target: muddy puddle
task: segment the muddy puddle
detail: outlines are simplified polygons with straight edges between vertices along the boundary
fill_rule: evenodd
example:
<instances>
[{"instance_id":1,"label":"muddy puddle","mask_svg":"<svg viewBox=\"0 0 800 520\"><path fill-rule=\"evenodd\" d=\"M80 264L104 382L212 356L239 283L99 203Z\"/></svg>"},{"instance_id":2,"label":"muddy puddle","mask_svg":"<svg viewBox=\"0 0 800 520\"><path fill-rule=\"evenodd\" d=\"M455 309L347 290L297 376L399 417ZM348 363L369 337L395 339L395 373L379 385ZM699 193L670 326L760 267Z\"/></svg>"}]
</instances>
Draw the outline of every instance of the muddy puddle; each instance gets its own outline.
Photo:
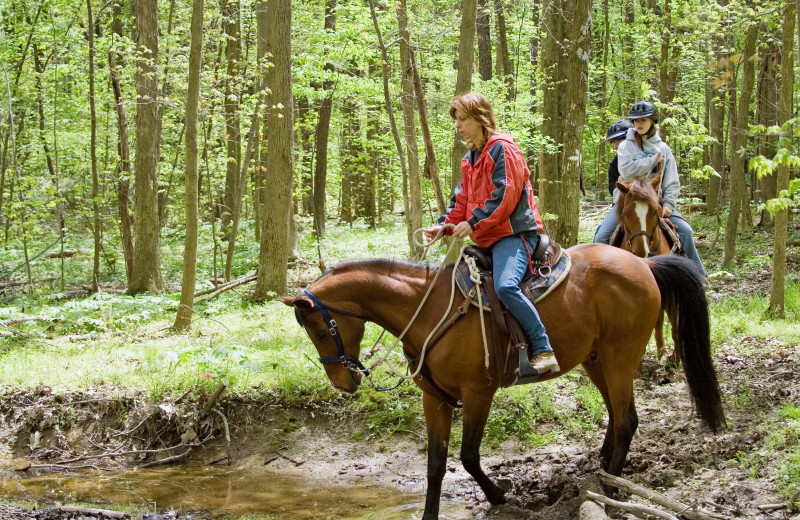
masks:
<instances>
[{"instance_id":1,"label":"muddy puddle","mask_svg":"<svg viewBox=\"0 0 800 520\"><path fill-rule=\"evenodd\" d=\"M214 467L185 467L141 470L114 473L90 472L28 476L0 471L0 500L23 501L42 507L80 503L108 509L131 509L160 513L174 511L197 518L262 518L286 520L308 519L365 520L398 520L421 516L424 506L424 492L410 494L389 488L369 485L343 486L297 476ZM442 512L449 520L473 518L465 503L443 501Z\"/></svg>"}]
</instances>

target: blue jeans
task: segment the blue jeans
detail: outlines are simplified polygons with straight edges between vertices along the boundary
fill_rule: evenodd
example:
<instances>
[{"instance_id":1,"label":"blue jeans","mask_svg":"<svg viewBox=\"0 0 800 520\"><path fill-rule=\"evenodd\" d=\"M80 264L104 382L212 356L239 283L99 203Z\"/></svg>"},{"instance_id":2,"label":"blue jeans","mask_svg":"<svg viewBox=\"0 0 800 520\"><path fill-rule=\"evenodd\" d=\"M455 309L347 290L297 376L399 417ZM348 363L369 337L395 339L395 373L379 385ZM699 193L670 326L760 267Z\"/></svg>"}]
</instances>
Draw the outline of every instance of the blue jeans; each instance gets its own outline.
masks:
<instances>
[{"instance_id":1,"label":"blue jeans","mask_svg":"<svg viewBox=\"0 0 800 520\"><path fill-rule=\"evenodd\" d=\"M491 248L493 268L494 287L499 299L519 322L531 345L534 355L552 351L549 338L538 313L532 302L522 293L519 284L528 269L529 259L529 251L532 253L537 242L535 234L528 234L524 236L528 247L519 236L508 236L495 243Z\"/></svg>"},{"instance_id":2,"label":"blue jeans","mask_svg":"<svg viewBox=\"0 0 800 520\"><path fill-rule=\"evenodd\" d=\"M687 258L691 259L698 265L700 272L703 276L707 276L707 271L696 249L693 238L693 230L689 223L681 217L676 215L672 215L668 218L677 228L678 233L681 244ZM613 233L618 223L615 206L613 204L608 214L598 227L595 233L593 243L603 243L608 244Z\"/></svg>"}]
</instances>

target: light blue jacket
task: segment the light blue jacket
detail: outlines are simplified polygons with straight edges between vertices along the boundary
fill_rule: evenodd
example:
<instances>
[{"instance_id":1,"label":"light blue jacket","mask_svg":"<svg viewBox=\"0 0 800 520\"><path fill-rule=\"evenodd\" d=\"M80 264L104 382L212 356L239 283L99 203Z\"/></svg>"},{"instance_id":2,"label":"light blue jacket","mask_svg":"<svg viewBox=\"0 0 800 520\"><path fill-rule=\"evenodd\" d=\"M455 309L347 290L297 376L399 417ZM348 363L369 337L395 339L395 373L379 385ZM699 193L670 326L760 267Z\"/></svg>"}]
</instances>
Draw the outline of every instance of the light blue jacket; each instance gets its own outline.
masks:
<instances>
[{"instance_id":1,"label":"light blue jacket","mask_svg":"<svg viewBox=\"0 0 800 520\"><path fill-rule=\"evenodd\" d=\"M643 137L641 150L635 140L636 129L630 128L625 139L620 145L617 152L620 178L623 182L629 183L640 178L651 178L658 174L658 170L655 155L660 152L664 159L664 170L661 182L661 193L662 205L671 209L673 213L677 215L676 207L680 192L680 182L675 158L669 146L662 141L658 132L648 139ZM615 188L614 193L614 202L618 204L620 196L619 190Z\"/></svg>"}]
</instances>

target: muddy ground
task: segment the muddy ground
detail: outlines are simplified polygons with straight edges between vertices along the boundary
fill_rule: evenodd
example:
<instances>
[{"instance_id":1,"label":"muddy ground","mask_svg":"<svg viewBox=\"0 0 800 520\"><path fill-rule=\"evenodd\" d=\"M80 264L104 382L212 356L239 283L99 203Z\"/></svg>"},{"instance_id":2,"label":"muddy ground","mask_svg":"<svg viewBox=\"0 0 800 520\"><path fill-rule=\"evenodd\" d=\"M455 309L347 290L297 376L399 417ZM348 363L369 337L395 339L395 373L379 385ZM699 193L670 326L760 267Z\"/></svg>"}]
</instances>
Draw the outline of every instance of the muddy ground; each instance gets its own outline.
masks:
<instances>
[{"instance_id":1,"label":"muddy ground","mask_svg":"<svg viewBox=\"0 0 800 520\"><path fill-rule=\"evenodd\" d=\"M229 464L244 471L265 471L297 475L336 484L369 483L423 498L425 489L425 440L422 432L409 432L386 439L354 441L353 432L367 429L364 421L335 410L284 408L273 395L246 401L231 395L219 401L217 411L204 412L213 396L189 402L188 398L153 404L133 396L107 395L101 388L80 394L56 395L46 388L28 392L6 391L0 400L0 471L7 476L63 471L67 468L112 470L147 466L157 460L203 464ZM800 519L800 512L785 507L766 511L758 507L787 502L776 489L780 459L790 449L766 445L767 437L781 425L775 411L786 404L800 404L799 346L764 349L764 355L742 357L735 344L722 344L715 356L729 427L714 436L692 417L691 405L682 375L647 357L635 386L640 423L622 476L690 506L699 506L718 517L757 519ZM467 503L475 518L576 520L585 488L597 489L598 452L604 435L602 426L592 433L566 435L548 448L530 449L509 442L497 449L484 449L483 465L518 504L490 508L479 488L462 468L456 453L449 462L442 498ZM24 510L0 503L0 519L23 518L54 520L65 518L92 518L90 514L68 513L55 509ZM742 291L740 281L734 289L724 279L712 280L710 299L731 290ZM654 506L652 502L618 493L616 499ZM615 508L606 509L610 518L636 518ZM751 278L755 290L769 280L768 274Z\"/></svg>"}]
</instances>

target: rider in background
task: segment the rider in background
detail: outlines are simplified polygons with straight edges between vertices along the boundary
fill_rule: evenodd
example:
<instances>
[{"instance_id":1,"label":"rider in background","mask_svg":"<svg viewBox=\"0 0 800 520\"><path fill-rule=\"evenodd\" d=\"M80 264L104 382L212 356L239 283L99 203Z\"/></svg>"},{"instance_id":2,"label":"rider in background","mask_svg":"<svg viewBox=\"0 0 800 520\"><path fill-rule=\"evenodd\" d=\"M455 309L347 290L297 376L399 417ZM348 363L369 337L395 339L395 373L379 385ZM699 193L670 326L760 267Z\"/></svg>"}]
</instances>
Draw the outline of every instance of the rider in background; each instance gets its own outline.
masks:
<instances>
[{"instance_id":1,"label":"rider in background","mask_svg":"<svg viewBox=\"0 0 800 520\"><path fill-rule=\"evenodd\" d=\"M680 192L680 183L675 158L669 146L662 141L657 129L658 117L655 105L648 101L639 101L632 106L627 117L634 127L628 130L624 141L619 145L616 156L620 177L623 182L629 183L641 178L653 178L658 174L659 168L663 163L663 171L659 193L663 210L662 216L669 219L677 228L682 247L687 257L697 264L701 273L705 276L707 272L694 244L692 226L680 216L676 209L676 205ZM608 244L611 236L618 223L616 212L612 209L595 232L594 242ZM619 203L620 192L614 189L614 204Z\"/></svg>"},{"instance_id":2,"label":"rider in background","mask_svg":"<svg viewBox=\"0 0 800 520\"><path fill-rule=\"evenodd\" d=\"M621 120L612 124L608 130L606 140L610 142L616 152L621 144L625 139L628 130L634 126L626 120ZM608 186L610 195L613 197L617 179L621 176L618 167L618 156L615 152L615 155L609 163L608 172Z\"/></svg>"},{"instance_id":3,"label":"rider in background","mask_svg":"<svg viewBox=\"0 0 800 520\"><path fill-rule=\"evenodd\" d=\"M533 356L531 363L540 375L560 370L543 324L533 303L522 294L519 284L530 266L530 256L538 242L537 234L543 225L530 181L530 172L519 149L511 135L497 131L492 105L486 97L477 93L467 93L455 97L450 103L450 114L468 150L461 162L462 180L455 190L446 214L441 216L437 225L426 229L426 237L431 241L445 224L454 224L455 228L447 228L447 232L458 238L470 237L475 244L490 251L492 256L494 287L499 299L519 322L532 348Z\"/></svg>"}]
</instances>

